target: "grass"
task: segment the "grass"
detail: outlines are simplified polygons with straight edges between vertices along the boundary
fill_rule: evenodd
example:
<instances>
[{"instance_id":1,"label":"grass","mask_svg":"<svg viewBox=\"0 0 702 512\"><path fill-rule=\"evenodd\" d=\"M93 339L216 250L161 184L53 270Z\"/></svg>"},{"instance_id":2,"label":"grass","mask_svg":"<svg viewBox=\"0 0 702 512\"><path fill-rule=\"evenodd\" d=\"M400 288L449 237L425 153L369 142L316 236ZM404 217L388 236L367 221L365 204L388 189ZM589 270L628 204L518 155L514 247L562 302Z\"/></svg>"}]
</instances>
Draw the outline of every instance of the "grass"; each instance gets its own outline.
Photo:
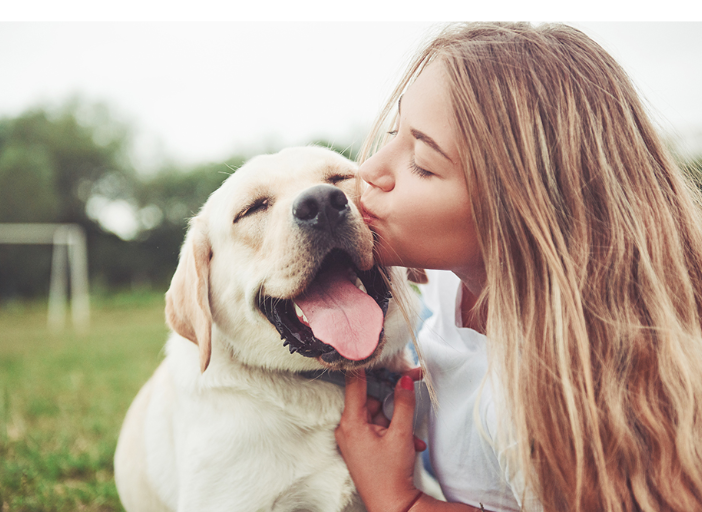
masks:
<instances>
[{"instance_id":1,"label":"grass","mask_svg":"<svg viewBox=\"0 0 702 512\"><path fill-rule=\"evenodd\" d=\"M139 389L160 362L167 333L163 311L163 294L121 294L113 297L93 300L90 332L80 335L67 328L63 333L52 333L46 328L47 313L46 302L0 304L0 511L123 511L113 481L113 456L120 427L129 405Z\"/></svg>"}]
</instances>

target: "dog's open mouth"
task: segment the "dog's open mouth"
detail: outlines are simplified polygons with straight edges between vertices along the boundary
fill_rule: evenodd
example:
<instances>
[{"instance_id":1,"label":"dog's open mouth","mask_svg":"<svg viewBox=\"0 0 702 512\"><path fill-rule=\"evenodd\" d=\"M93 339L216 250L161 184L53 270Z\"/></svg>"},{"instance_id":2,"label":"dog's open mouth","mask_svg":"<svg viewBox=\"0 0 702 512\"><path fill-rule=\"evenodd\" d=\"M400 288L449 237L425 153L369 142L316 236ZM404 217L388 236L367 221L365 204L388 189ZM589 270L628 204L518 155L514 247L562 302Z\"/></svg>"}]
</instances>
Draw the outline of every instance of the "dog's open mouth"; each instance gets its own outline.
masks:
<instances>
[{"instance_id":1,"label":"dog's open mouth","mask_svg":"<svg viewBox=\"0 0 702 512\"><path fill-rule=\"evenodd\" d=\"M366 271L361 271L353 264L349 255L342 250L334 249L325 257L315 277L303 293L291 299L285 299L262 296L259 301L259 307L271 323L275 326L291 353L298 353L307 357L319 357L327 363L332 363L342 358L353 361L364 361L374 353L382 336L384 319L390 298L390 292L378 266Z\"/></svg>"}]
</instances>

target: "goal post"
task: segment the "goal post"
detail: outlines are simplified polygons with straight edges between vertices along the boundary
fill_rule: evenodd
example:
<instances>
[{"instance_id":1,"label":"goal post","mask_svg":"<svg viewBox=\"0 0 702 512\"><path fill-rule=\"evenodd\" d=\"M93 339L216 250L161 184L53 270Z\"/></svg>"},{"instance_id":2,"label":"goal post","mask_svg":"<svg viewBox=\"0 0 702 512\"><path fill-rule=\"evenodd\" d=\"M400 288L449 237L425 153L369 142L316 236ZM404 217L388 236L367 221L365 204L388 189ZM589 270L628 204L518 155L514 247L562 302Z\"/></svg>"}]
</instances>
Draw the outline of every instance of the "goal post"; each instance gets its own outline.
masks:
<instances>
[{"instance_id":1,"label":"goal post","mask_svg":"<svg viewBox=\"0 0 702 512\"><path fill-rule=\"evenodd\" d=\"M72 324L79 331L88 330L90 319L89 291L87 258L87 247L85 233L82 227L76 224L4 223L0 223L0 244L49 244L53 245L48 312L48 327L53 330L60 330L65 326L68 292L68 279L70 275L71 305Z\"/></svg>"}]
</instances>

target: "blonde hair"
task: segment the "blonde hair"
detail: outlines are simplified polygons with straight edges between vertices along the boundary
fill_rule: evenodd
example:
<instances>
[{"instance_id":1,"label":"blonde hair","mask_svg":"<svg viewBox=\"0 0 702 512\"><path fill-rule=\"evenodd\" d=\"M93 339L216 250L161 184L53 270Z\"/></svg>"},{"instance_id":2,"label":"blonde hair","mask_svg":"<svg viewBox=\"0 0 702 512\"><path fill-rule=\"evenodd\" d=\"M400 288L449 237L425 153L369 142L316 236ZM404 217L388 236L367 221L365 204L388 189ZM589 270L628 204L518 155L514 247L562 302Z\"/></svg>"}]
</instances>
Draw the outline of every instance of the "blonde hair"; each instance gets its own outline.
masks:
<instances>
[{"instance_id":1,"label":"blonde hair","mask_svg":"<svg viewBox=\"0 0 702 512\"><path fill-rule=\"evenodd\" d=\"M663 146L624 71L602 48L578 30L563 25L492 24L450 25L419 53L385 107L363 149L361 159L367 158L384 141L381 132L403 91L429 63L439 60L445 65L469 194L487 275L487 285L480 299L487 303L491 366L498 373L509 411L510 436L519 443L514 460L546 511L702 511L702 229L699 194Z\"/></svg>"}]
</instances>

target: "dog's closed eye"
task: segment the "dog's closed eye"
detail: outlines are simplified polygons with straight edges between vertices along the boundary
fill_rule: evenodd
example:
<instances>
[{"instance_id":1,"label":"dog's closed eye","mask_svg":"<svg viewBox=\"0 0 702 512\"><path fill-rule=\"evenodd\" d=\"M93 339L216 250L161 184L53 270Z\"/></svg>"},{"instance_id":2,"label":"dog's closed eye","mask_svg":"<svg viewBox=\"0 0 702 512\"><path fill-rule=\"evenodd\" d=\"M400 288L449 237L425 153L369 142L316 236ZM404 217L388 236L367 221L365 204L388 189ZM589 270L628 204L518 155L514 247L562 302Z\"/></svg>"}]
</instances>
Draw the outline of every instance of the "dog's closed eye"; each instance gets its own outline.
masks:
<instances>
[{"instance_id":1,"label":"dog's closed eye","mask_svg":"<svg viewBox=\"0 0 702 512\"><path fill-rule=\"evenodd\" d=\"M233 223L237 223L241 219L247 216L267 210L271 203L270 199L267 197L261 197L256 199L244 207L235 217Z\"/></svg>"},{"instance_id":2,"label":"dog's closed eye","mask_svg":"<svg viewBox=\"0 0 702 512\"><path fill-rule=\"evenodd\" d=\"M333 174L326 176L325 181L331 184L335 185L339 182L347 180L352 179L356 176L353 174Z\"/></svg>"}]
</instances>

